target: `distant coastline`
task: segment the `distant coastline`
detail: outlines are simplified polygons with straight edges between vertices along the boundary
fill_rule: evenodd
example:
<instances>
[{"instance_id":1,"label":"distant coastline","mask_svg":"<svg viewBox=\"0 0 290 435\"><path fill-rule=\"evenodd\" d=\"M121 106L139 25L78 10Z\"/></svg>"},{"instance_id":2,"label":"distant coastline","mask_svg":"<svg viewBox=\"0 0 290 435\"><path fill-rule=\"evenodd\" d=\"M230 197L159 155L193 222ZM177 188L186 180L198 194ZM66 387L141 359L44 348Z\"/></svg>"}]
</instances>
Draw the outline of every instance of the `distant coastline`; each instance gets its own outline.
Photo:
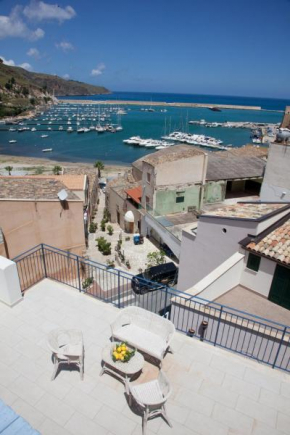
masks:
<instances>
[{"instance_id":1,"label":"distant coastline","mask_svg":"<svg viewBox=\"0 0 290 435\"><path fill-rule=\"evenodd\" d=\"M222 109L243 110L264 110L259 106L249 106L235 105L219 104L197 103L171 102L144 101L120 100L100 100L78 99L64 99L59 96L58 101L62 103L77 104L90 104L94 105L98 104L107 105L117 105L152 106L157 106L178 107L187 108L185 107L194 108L209 108L209 109L214 107Z\"/></svg>"},{"instance_id":2,"label":"distant coastline","mask_svg":"<svg viewBox=\"0 0 290 435\"><path fill-rule=\"evenodd\" d=\"M94 95L72 96L70 97L58 95L59 99L67 101L72 100L85 100L86 102L93 101L115 101L146 102L146 104L160 103L161 105L165 103L181 104L186 103L192 104L195 106L175 106L178 107L198 108L217 107L226 107L233 106L237 107L237 110L243 107L250 107L250 111L254 107L261 108L261 111L284 111L286 106L290 106L290 99L253 97L232 96L222 95L198 94L188 94L153 92L112 91L112 94L100 95Z\"/></svg>"}]
</instances>

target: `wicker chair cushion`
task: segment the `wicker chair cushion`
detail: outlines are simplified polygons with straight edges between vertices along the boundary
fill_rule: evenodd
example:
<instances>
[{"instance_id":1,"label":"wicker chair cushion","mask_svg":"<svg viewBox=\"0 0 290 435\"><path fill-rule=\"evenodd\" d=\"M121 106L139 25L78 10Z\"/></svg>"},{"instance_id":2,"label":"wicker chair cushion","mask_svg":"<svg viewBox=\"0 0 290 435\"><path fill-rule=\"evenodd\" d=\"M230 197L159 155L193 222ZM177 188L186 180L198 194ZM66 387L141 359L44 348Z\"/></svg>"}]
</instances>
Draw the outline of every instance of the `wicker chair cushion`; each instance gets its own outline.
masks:
<instances>
[{"instance_id":1,"label":"wicker chair cushion","mask_svg":"<svg viewBox=\"0 0 290 435\"><path fill-rule=\"evenodd\" d=\"M165 339L145 329L140 327L135 324L130 324L122 327L114 331L114 336L120 340L126 342L140 350L147 353L150 348L150 355L158 359L162 359L164 353L167 347Z\"/></svg>"}]
</instances>

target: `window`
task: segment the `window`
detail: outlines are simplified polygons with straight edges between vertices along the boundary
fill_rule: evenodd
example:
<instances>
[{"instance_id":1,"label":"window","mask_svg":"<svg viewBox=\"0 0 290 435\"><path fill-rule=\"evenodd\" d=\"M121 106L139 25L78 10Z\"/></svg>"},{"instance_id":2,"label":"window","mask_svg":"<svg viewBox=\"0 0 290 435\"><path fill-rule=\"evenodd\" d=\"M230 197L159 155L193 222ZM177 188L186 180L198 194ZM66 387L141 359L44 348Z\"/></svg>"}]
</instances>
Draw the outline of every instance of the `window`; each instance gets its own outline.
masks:
<instances>
[{"instance_id":1,"label":"window","mask_svg":"<svg viewBox=\"0 0 290 435\"><path fill-rule=\"evenodd\" d=\"M183 203L184 201L184 196L177 196L176 199L176 203Z\"/></svg>"},{"instance_id":2,"label":"window","mask_svg":"<svg viewBox=\"0 0 290 435\"><path fill-rule=\"evenodd\" d=\"M151 174L149 173L147 173L147 182L150 183L151 181Z\"/></svg>"},{"instance_id":3,"label":"window","mask_svg":"<svg viewBox=\"0 0 290 435\"><path fill-rule=\"evenodd\" d=\"M149 204L150 200L148 196L146 196L146 204Z\"/></svg>"},{"instance_id":4,"label":"window","mask_svg":"<svg viewBox=\"0 0 290 435\"><path fill-rule=\"evenodd\" d=\"M258 272L260 264L261 257L258 256L251 253L249 253L247 264L247 268L252 270L256 272Z\"/></svg>"}]
</instances>

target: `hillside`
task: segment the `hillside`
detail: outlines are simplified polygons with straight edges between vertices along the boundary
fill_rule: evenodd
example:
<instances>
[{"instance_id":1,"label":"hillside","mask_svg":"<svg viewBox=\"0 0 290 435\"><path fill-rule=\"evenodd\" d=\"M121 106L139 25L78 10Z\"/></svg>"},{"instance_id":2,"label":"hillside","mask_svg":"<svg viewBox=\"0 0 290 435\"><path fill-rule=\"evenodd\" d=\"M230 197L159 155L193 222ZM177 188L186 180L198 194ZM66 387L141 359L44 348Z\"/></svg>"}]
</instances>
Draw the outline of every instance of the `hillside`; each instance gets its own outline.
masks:
<instances>
[{"instance_id":1,"label":"hillside","mask_svg":"<svg viewBox=\"0 0 290 435\"><path fill-rule=\"evenodd\" d=\"M50 104L53 100L53 93L55 96L108 94L110 91L106 88L72 80L66 80L57 76L47 74L31 72L19 67L5 65L0 61L0 117L7 116L14 116L31 109L37 105L41 105Z\"/></svg>"}]
</instances>

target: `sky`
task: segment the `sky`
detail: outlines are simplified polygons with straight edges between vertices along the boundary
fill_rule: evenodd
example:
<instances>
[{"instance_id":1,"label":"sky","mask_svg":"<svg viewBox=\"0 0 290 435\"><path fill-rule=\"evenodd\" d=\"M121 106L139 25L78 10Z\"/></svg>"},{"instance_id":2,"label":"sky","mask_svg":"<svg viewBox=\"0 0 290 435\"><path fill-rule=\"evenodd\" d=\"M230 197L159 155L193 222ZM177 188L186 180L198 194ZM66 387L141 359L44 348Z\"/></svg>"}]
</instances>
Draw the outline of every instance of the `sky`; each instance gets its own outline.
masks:
<instances>
[{"instance_id":1,"label":"sky","mask_svg":"<svg viewBox=\"0 0 290 435\"><path fill-rule=\"evenodd\" d=\"M290 0L81 0L62 0L58 3L34 0L0 0L0 55L5 63L21 66L32 71L55 74L61 77L104 86L111 90L250 96L290 99L290 86L289 73L290 67L289 44Z\"/></svg>"}]
</instances>

